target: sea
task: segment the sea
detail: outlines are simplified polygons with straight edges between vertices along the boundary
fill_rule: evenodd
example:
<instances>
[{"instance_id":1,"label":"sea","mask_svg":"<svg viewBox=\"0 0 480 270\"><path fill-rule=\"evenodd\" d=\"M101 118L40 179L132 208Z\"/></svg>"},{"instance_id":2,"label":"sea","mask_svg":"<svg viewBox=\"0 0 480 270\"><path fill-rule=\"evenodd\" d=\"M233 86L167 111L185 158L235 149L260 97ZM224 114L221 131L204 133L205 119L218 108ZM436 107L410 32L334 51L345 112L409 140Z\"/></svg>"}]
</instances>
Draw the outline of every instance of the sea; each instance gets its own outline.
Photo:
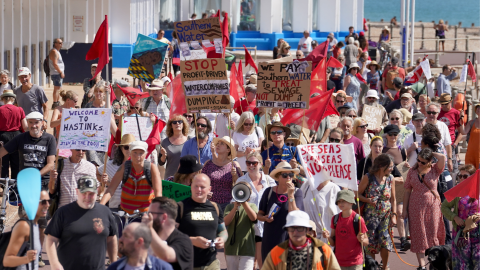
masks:
<instances>
[{"instance_id":1,"label":"sea","mask_svg":"<svg viewBox=\"0 0 480 270\"><path fill-rule=\"evenodd\" d=\"M462 21L462 26L470 27L473 22L476 26L480 26L480 0L455 0L451 1L443 0L415 0L415 21L431 22L435 20L436 24L441 19L448 22L449 25L455 25ZM400 19L400 14L401 0L364 0L364 17L373 22L379 22L382 18L385 22L389 22L395 15L398 22Z\"/></svg>"}]
</instances>

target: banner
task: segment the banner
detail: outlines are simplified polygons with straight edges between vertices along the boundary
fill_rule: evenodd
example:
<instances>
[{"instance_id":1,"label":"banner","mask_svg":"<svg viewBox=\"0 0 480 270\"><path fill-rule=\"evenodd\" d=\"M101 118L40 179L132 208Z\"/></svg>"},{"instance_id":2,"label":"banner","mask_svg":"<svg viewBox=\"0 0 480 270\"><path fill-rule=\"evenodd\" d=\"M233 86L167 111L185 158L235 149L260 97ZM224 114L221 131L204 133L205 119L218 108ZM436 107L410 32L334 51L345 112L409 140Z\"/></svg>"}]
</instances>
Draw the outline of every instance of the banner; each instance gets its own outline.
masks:
<instances>
[{"instance_id":1,"label":"banner","mask_svg":"<svg viewBox=\"0 0 480 270\"><path fill-rule=\"evenodd\" d=\"M300 154L301 163L309 179L315 188L324 181L329 180L338 185L355 191L359 188L357 186L356 163L353 144L320 143L322 144L298 145L297 147Z\"/></svg>"},{"instance_id":2,"label":"banner","mask_svg":"<svg viewBox=\"0 0 480 270\"><path fill-rule=\"evenodd\" d=\"M380 128L380 126L382 122L382 109L380 108L368 105L365 104L363 108L362 114L362 118L367 122L368 126L367 130L373 130L377 128Z\"/></svg>"},{"instance_id":3,"label":"banner","mask_svg":"<svg viewBox=\"0 0 480 270\"><path fill-rule=\"evenodd\" d=\"M311 62L294 60L295 61L287 63L271 62L266 62L260 63L258 75L257 94L256 98L257 102L257 107L266 107L270 108L277 107L286 109L290 108L299 109L308 109L309 107L311 75Z\"/></svg>"},{"instance_id":4,"label":"banner","mask_svg":"<svg viewBox=\"0 0 480 270\"><path fill-rule=\"evenodd\" d=\"M226 69L225 59L221 58L182 61L180 65L182 82L185 92L186 107L188 112L197 113L199 112L204 113L214 112L219 113L229 113L231 108L230 104L229 93L230 86L228 81Z\"/></svg>"},{"instance_id":5,"label":"banner","mask_svg":"<svg viewBox=\"0 0 480 270\"><path fill-rule=\"evenodd\" d=\"M190 197L191 197L191 187L173 182L162 180L162 193L164 197L167 197L172 199L178 202Z\"/></svg>"},{"instance_id":6,"label":"banner","mask_svg":"<svg viewBox=\"0 0 480 270\"><path fill-rule=\"evenodd\" d=\"M163 67L164 61L166 54L169 45L160 41L141 34L138 34L133 53L128 70L127 74L131 76L136 78L141 79L148 83L152 83L154 79L159 77Z\"/></svg>"},{"instance_id":7,"label":"banner","mask_svg":"<svg viewBox=\"0 0 480 270\"><path fill-rule=\"evenodd\" d=\"M91 109L63 109L60 127L60 134L58 142L58 149L78 149L108 152L108 141L110 137L110 133L111 109L101 108L93 108Z\"/></svg>"},{"instance_id":8,"label":"banner","mask_svg":"<svg viewBox=\"0 0 480 270\"><path fill-rule=\"evenodd\" d=\"M146 140L150 134L153 128L153 124L150 119L150 117L138 117L138 124L140 125L137 125L137 121L136 117L132 116L128 117L123 118L121 135L123 138L123 135L127 134L131 134L135 136L136 140L139 141L140 139L138 126L140 126L141 135L142 141Z\"/></svg>"}]
</instances>

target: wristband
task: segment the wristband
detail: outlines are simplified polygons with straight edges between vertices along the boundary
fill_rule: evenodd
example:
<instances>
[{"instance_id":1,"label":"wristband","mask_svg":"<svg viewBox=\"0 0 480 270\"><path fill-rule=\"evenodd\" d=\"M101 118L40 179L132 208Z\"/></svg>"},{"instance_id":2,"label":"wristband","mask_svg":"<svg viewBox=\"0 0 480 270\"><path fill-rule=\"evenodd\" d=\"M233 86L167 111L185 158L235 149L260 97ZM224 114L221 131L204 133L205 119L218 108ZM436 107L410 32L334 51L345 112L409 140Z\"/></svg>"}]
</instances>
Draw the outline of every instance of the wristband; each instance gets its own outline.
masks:
<instances>
[{"instance_id":1,"label":"wristband","mask_svg":"<svg viewBox=\"0 0 480 270\"><path fill-rule=\"evenodd\" d=\"M42 120L48 123L49 122L45 119Z\"/></svg>"}]
</instances>

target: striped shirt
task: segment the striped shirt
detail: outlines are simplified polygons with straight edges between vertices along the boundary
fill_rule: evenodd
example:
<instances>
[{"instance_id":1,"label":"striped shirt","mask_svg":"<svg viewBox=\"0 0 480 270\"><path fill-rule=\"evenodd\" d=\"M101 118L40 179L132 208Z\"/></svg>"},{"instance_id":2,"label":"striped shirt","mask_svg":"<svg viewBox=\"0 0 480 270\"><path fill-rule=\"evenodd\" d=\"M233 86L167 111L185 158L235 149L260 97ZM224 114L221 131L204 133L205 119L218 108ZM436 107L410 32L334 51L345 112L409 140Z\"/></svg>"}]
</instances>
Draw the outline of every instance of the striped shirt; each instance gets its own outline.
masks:
<instances>
[{"instance_id":1,"label":"striped shirt","mask_svg":"<svg viewBox=\"0 0 480 270\"><path fill-rule=\"evenodd\" d=\"M64 166L62 171L60 175L60 198L59 207L61 207L77 200L77 195L76 191L77 187L77 181L80 177L85 176L90 176L96 179L96 168L93 164L86 160L81 159L79 163L72 163L68 157L64 161Z\"/></svg>"},{"instance_id":2,"label":"striped shirt","mask_svg":"<svg viewBox=\"0 0 480 270\"><path fill-rule=\"evenodd\" d=\"M122 209L129 214L133 214L134 210L138 210L143 213L147 211L152 201L155 196L154 192L152 188L144 175L139 176L138 179L131 174L125 183L122 188L121 197L121 201L120 205ZM131 171L134 172L133 166Z\"/></svg>"},{"instance_id":3,"label":"striped shirt","mask_svg":"<svg viewBox=\"0 0 480 270\"><path fill-rule=\"evenodd\" d=\"M164 94L157 106L157 103L152 99L154 98L150 98L150 102L148 107L147 107L145 111L150 115L150 113L152 113L166 123L168 122L169 118L170 111L166 105L164 97L165 98L166 97ZM165 127L161 133L161 138L162 140L167 137L166 136L166 129ZM145 98L142 102L142 108L145 108L146 103L149 98Z\"/></svg>"}]
</instances>

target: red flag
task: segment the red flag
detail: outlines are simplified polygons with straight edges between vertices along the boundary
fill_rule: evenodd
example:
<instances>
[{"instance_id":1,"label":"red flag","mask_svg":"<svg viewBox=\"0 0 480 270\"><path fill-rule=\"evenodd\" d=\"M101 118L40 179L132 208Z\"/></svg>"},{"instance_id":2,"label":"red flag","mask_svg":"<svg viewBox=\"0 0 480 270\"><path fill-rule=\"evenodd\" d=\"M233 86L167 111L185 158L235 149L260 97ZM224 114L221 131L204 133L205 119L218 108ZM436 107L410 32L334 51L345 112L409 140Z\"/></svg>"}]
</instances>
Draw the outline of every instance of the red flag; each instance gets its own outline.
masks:
<instances>
[{"instance_id":1,"label":"red flag","mask_svg":"<svg viewBox=\"0 0 480 270\"><path fill-rule=\"evenodd\" d=\"M170 113L170 118L171 118L176 115L182 115L187 112L186 105L185 97L185 93L183 89L181 80L181 76L176 76L172 81L167 87L167 93L171 92L170 93L171 104Z\"/></svg>"},{"instance_id":2,"label":"red flag","mask_svg":"<svg viewBox=\"0 0 480 270\"><path fill-rule=\"evenodd\" d=\"M180 58L173 58L172 60L172 64L175 65L180 66Z\"/></svg>"},{"instance_id":3,"label":"red flag","mask_svg":"<svg viewBox=\"0 0 480 270\"><path fill-rule=\"evenodd\" d=\"M113 102L117 99L112 86L110 83L110 88L111 92L110 97L110 104L113 105Z\"/></svg>"},{"instance_id":4,"label":"red flag","mask_svg":"<svg viewBox=\"0 0 480 270\"><path fill-rule=\"evenodd\" d=\"M327 90L327 85L326 70L327 72L326 58L323 58L320 62L315 68L312 73L311 80L310 94L326 92Z\"/></svg>"},{"instance_id":5,"label":"red flag","mask_svg":"<svg viewBox=\"0 0 480 270\"><path fill-rule=\"evenodd\" d=\"M335 58L334 57L330 57L328 61L327 62L327 67L338 68L342 68L345 66L342 63Z\"/></svg>"},{"instance_id":6,"label":"red flag","mask_svg":"<svg viewBox=\"0 0 480 270\"><path fill-rule=\"evenodd\" d=\"M360 73L357 72L356 75L357 79L364 84L366 84L366 81L365 80Z\"/></svg>"},{"instance_id":7,"label":"red flag","mask_svg":"<svg viewBox=\"0 0 480 270\"><path fill-rule=\"evenodd\" d=\"M251 66L255 69L257 74L258 74L258 68L250 54L247 49L245 45L243 45L245 49L245 60L246 66L250 65Z\"/></svg>"},{"instance_id":8,"label":"red flag","mask_svg":"<svg viewBox=\"0 0 480 270\"><path fill-rule=\"evenodd\" d=\"M406 82L409 83L413 84L419 82L424 72L428 77L430 74L430 65L428 59L426 59L426 56L425 56L420 64L415 68L413 72L413 76L409 78Z\"/></svg>"},{"instance_id":9,"label":"red flag","mask_svg":"<svg viewBox=\"0 0 480 270\"><path fill-rule=\"evenodd\" d=\"M471 78L474 83L476 80L476 75L473 65L469 59L467 59L468 67L468 73L467 73Z\"/></svg>"},{"instance_id":10,"label":"red flag","mask_svg":"<svg viewBox=\"0 0 480 270\"><path fill-rule=\"evenodd\" d=\"M222 54L216 53L215 48L214 46L209 47L205 47L202 43L202 47L205 52L207 56L207 58L222 58Z\"/></svg>"},{"instance_id":11,"label":"red flag","mask_svg":"<svg viewBox=\"0 0 480 270\"><path fill-rule=\"evenodd\" d=\"M237 80L237 72L235 63L233 63L233 64L230 71L230 94L235 100L235 107L240 106L240 100L243 96L244 97L243 89L239 86L239 84Z\"/></svg>"},{"instance_id":12,"label":"red flag","mask_svg":"<svg viewBox=\"0 0 480 270\"><path fill-rule=\"evenodd\" d=\"M237 79L238 83L242 86L242 89L244 84L243 71L242 61L240 58L238 69L237 75Z\"/></svg>"},{"instance_id":13,"label":"red flag","mask_svg":"<svg viewBox=\"0 0 480 270\"><path fill-rule=\"evenodd\" d=\"M218 17L220 21L220 10L217 10L217 13L211 16L212 17Z\"/></svg>"},{"instance_id":14,"label":"red flag","mask_svg":"<svg viewBox=\"0 0 480 270\"><path fill-rule=\"evenodd\" d=\"M148 158L151 153L155 150L155 146L161 143L160 134L164 128L166 124L165 122L158 118L149 136L145 142L148 144L148 152L146 158Z\"/></svg>"},{"instance_id":15,"label":"red flag","mask_svg":"<svg viewBox=\"0 0 480 270\"><path fill-rule=\"evenodd\" d=\"M328 38L327 40L316 47L305 59L307 61L312 61L313 64L315 64L319 63L322 59L326 57L328 52L328 45L329 43Z\"/></svg>"},{"instance_id":16,"label":"red flag","mask_svg":"<svg viewBox=\"0 0 480 270\"><path fill-rule=\"evenodd\" d=\"M97 67L95 75L90 80L95 78L99 72L101 72L105 65L109 63L109 59L108 36L108 19L106 14L105 19L99 28L97 32L93 43L86 55L86 60L93 60L99 58Z\"/></svg>"},{"instance_id":17,"label":"red flag","mask_svg":"<svg viewBox=\"0 0 480 270\"><path fill-rule=\"evenodd\" d=\"M120 87L117 83L117 87L119 87L125 95L126 97L129 101L132 107L134 107L138 100L143 99L141 98L146 98L150 96L148 92L141 92L140 89L131 87L126 87L124 88Z\"/></svg>"},{"instance_id":18,"label":"red flag","mask_svg":"<svg viewBox=\"0 0 480 270\"><path fill-rule=\"evenodd\" d=\"M339 114L335 107L331 98L333 92L333 88L332 90L325 92L320 93L320 95L310 99L310 109L288 109L284 110L282 119L281 120L282 124L285 125L293 123L306 128L311 129L316 131L318 128L321 122L326 116L333 115L339 115ZM305 114L305 123L302 119Z\"/></svg>"},{"instance_id":19,"label":"red flag","mask_svg":"<svg viewBox=\"0 0 480 270\"><path fill-rule=\"evenodd\" d=\"M479 189L480 181L480 173L478 169L475 173L452 188L443 194L449 203L451 201L457 197L464 197L468 195L471 198L479 199L480 187Z\"/></svg>"},{"instance_id":20,"label":"red flag","mask_svg":"<svg viewBox=\"0 0 480 270\"><path fill-rule=\"evenodd\" d=\"M109 143L107 155L110 157L113 155L111 155L112 153L112 149L115 142L115 139L113 135L111 135L110 141Z\"/></svg>"},{"instance_id":21,"label":"red flag","mask_svg":"<svg viewBox=\"0 0 480 270\"><path fill-rule=\"evenodd\" d=\"M171 71L170 73L169 71L168 77L170 80L171 82L173 80L174 76Z\"/></svg>"},{"instance_id":22,"label":"red flag","mask_svg":"<svg viewBox=\"0 0 480 270\"><path fill-rule=\"evenodd\" d=\"M228 13L225 12L225 14L222 25L221 24L222 30L222 37L223 55L225 52L226 47L229 43L229 38L228 21Z\"/></svg>"}]
</instances>

